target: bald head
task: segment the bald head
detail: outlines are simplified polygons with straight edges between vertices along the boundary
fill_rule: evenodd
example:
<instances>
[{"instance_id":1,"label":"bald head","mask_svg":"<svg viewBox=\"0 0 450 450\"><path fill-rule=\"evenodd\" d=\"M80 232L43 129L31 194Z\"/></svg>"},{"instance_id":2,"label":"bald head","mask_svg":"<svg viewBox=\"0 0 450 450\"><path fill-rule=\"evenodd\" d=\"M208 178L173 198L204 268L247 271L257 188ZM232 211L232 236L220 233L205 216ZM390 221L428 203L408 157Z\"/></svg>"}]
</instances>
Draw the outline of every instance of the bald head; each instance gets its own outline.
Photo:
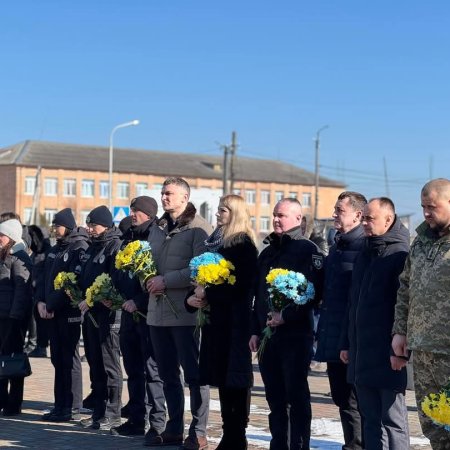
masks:
<instances>
[{"instance_id":1,"label":"bald head","mask_svg":"<svg viewBox=\"0 0 450 450\"><path fill-rule=\"evenodd\" d=\"M430 181L423 186L421 193L421 201L424 217L431 229L435 231L441 236L450 233L450 180L443 178L439 178Z\"/></svg>"},{"instance_id":2,"label":"bald head","mask_svg":"<svg viewBox=\"0 0 450 450\"><path fill-rule=\"evenodd\" d=\"M385 234L391 227L395 220L395 208L392 200L386 197L378 197L370 200L364 208L362 223L365 235L368 236L379 236Z\"/></svg>"},{"instance_id":3,"label":"bald head","mask_svg":"<svg viewBox=\"0 0 450 450\"><path fill-rule=\"evenodd\" d=\"M280 235L296 227L301 225L302 217L302 208L300 203L298 200L291 198L286 198L279 201L276 205L274 209L273 216L273 224L274 232Z\"/></svg>"}]
</instances>

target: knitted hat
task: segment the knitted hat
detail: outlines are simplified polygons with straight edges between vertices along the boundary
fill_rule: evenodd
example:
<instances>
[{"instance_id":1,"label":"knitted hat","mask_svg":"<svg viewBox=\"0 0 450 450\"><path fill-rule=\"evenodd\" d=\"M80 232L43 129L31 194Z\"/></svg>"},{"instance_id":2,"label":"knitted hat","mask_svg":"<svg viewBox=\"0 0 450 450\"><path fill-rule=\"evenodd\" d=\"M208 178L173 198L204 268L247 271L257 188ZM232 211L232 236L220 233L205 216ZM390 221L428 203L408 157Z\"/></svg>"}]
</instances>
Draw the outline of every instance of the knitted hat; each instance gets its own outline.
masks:
<instances>
[{"instance_id":1,"label":"knitted hat","mask_svg":"<svg viewBox=\"0 0 450 450\"><path fill-rule=\"evenodd\" d=\"M23 231L21 223L16 219L10 219L0 223L0 233L8 237L16 243L22 242L22 235Z\"/></svg>"},{"instance_id":2,"label":"knitted hat","mask_svg":"<svg viewBox=\"0 0 450 450\"><path fill-rule=\"evenodd\" d=\"M112 215L108 208L104 205L102 205L93 209L89 214L86 219L86 224L95 224L104 226L110 228L113 226L113 220Z\"/></svg>"},{"instance_id":3,"label":"knitted hat","mask_svg":"<svg viewBox=\"0 0 450 450\"><path fill-rule=\"evenodd\" d=\"M52 224L58 226L62 226L66 228L71 230L75 228L76 228L76 223L71 209L70 208L66 208L56 213L53 219Z\"/></svg>"},{"instance_id":4,"label":"knitted hat","mask_svg":"<svg viewBox=\"0 0 450 450\"><path fill-rule=\"evenodd\" d=\"M154 198L147 196L140 196L135 198L131 202L130 207L140 211L152 218L156 217L158 210L158 206L156 201Z\"/></svg>"}]
</instances>

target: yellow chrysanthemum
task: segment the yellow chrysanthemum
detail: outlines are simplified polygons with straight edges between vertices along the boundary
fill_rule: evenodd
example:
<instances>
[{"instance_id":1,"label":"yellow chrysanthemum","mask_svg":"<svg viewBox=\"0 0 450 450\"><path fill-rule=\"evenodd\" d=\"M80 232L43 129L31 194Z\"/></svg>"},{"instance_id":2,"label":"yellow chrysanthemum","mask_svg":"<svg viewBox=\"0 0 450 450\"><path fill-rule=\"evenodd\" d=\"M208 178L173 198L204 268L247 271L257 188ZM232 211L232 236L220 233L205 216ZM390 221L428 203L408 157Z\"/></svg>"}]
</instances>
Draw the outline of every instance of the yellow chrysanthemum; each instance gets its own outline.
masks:
<instances>
[{"instance_id":1,"label":"yellow chrysanthemum","mask_svg":"<svg viewBox=\"0 0 450 450\"><path fill-rule=\"evenodd\" d=\"M277 276L281 275L285 275L289 273L289 270L276 268L269 271L268 275L266 277L266 282L269 284L273 284L274 281Z\"/></svg>"},{"instance_id":2,"label":"yellow chrysanthemum","mask_svg":"<svg viewBox=\"0 0 450 450\"><path fill-rule=\"evenodd\" d=\"M93 306L94 302L92 293L92 289L91 288L87 288L86 293L86 301L87 305L91 308Z\"/></svg>"},{"instance_id":3,"label":"yellow chrysanthemum","mask_svg":"<svg viewBox=\"0 0 450 450\"><path fill-rule=\"evenodd\" d=\"M450 426L450 397L447 396L445 392L440 392L437 394L430 394L424 398L421 404L422 409L424 413L434 421L439 424L443 425Z\"/></svg>"}]
</instances>

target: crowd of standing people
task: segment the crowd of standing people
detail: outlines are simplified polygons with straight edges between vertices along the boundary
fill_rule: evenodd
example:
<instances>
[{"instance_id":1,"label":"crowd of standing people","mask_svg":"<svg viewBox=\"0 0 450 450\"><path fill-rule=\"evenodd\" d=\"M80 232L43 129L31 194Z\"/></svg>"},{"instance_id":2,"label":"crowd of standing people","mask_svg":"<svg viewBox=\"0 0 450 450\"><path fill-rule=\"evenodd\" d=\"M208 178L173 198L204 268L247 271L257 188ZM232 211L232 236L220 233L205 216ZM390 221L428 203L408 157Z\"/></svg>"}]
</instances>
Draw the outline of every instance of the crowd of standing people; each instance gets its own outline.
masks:
<instances>
[{"instance_id":1,"label":"crowd of standing people","mask_svg":"<svg viewBox=\"0 0 450 450\"><path fill-rule=\"evenodd\" d=\"M407 363L413 351L415 388L422 428L434 449L450 449L450 433L420 412L423 397L442 388L450 378L450 335L447 322L450 317L450 180L433 179L422 188L421 201L425 219L410 247L410 234L396 214L394 202L385 196L367 200L361 193L345 191L336 200L333 216L336 234L327 256L324 245L307 232L300 202L292 198L281 199L273 210L273 232L264 239L260 254L244 199L236 194L220 197L215 230L199 215L190 200L190 186L183 178L171 177L164 181L161 196L164 213L159 219L157 201L145 195L133 199L130 204L131 214L116 227L108 207L99 205L88 214L85 227L78 226L69 207L57 212L52 221L53 246L38 228L40 239L24 240L27 230L13 213L0 217L0 355L23 352L30 317L34 313L39 326L45 325L54 372L54 407L41 418L49 422L79 421L81 427L109 431L114 435L142 436L146 447L180 446L186 450L208 449L209 386L218 387L223 431L218 450L246 450L246 430L249 420L253 377L252 352L257 352L269 410L270 450L309 450L312 414L308 375L311 359L326 362L332 398L339 409L346 450L409 450L408 416L405 401ZM136 240L150 243L157 272L143 281L117 268L115 262L118 251ZM234 282L202 285L192 281L190 260L207 252L218 255L233 266ZM267 285L274 269L301 275L312 286L309 299L274 307L277 296ZM0 378L0 409L5 416L20 415L24 393L24 377ZM90 304L85 293L99 275L107 274L124 301L117 309L109 296ZM83 298L77 303L69 290L55 287L55 278L62 272L73 273ZM83 402L79 344L82 332L92 391ZM121 356L127 377L129 403L123 407ZM185 383L190 395L190 422L185 426ZM83 404L91 409L90 417L80 418ZM207 319L199 329L198 314L206 314Z\"/></svg>"}]
</instances>

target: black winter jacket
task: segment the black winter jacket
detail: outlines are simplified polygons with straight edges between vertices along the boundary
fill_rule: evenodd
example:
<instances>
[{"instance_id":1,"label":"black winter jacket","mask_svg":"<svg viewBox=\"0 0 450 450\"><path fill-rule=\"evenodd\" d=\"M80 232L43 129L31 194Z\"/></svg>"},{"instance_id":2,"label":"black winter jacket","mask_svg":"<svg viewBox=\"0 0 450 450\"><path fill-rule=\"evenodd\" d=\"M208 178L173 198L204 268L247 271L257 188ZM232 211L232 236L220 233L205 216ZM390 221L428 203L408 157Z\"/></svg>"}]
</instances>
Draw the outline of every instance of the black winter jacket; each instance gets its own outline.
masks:
<instances>
[{"instance_id":1,"label":"black winter jacket","mask_svg":"<svg viewBox=\"0 0 450 450\"><path fill-rule=\"evenodd\" d=\"M323 300L320 310L320 317L318 327L318 347L314 359L318 361L331 362L340 362L340 348L339 343L342 330L342 326L348 306L352 274L355 260L359 252L363 247L365 242L365 238L362 225L359 225L347 233L337 233L335 236L335 242L330 251L325 261L325 274Z\"/></svg>"},{"instance_id":2,"label":"black winter jacket","mask_svg":"<svg viewBox=\"0 0 450 450\"><path fill-rule=\"evenodd\" d=\"M205 291L207 300L210 307L210 323L203 327L200 354L200 374L201 384L207 384L220 387L245 388L253 386L253 379L251 353L248 345L250 337L250 318L253 295L253 290L256 273L257 249L248 237L243 242L230 247L218 249L218 253L235 266L236 283L232 286L228 283L206 287ZM197 311L197 309L186 306L191 311Z\"/></svg>"},{"instance_id":3,"label":"black winter jacket","mask_svg":"<svg viewBox=\"0 0 450 450\"><path fill-rule=\"evenodd\" d=\"M110 275L115 286L118 287L122 278L115 266L115 257L122 244L121 237L121 232L115 227L107 230L100 236L96 238L92 238L91 243L83 257L83 261L82 268L79 280L79 284L83 292L92 285L98 275L105 273ZM101 303L97 302L90 310L91 313L103 332L109 333L109 325L116 323L118 327L121 311L112 311Z\"/></svg>"},{"instance_id":4,"label":"black winter jacket","mask_svg":"<svg viewBox=\"0 0 450 450\"><path fill-rule=\"evenodd\" d=\"M61 239L58 239L56 244L49 250L45 258L44 267L44 276L37 279L35 298L39 301L46 303L47 310L55 313L55 317L80 317L80 310L71 306L69 298L62 289L55 290L54 285L54 278L61 272L73 272L79 277L81 270L81 262L88 247L89 238L85 229L81 227L75 229Z\"/></svg>"},{"instance_id":5,"label":"black winter jacket","mask_svg":"<svg viewBox=\"0 0 450 450\"><path fill-rule=\"evenodd\" d=\"M7 255L4 261L0 261L0 318L5 319L25 320L30 317L32 309L31 273L32 267L30 258L24 249L24 244L20 243L16 243L11 250L11 253Z\"/></svg>"},{"instance_id":6,"label":"black winter jacket","mask_svg":"<svg viewBox=\"0 0 450 450\"><path fill-rule=\"evenodd\" d=\"M392 354L391 345L391 332L394 319L394 312L397 292L399 285L399 276L402 271L409 249L409 232L397 217L392 226L384 235L367 238L365 247L358 256L354 266L350 296L348 320L348 327L343 329L341 349L349 349L349 364L347 373L348 381L353 384L386 389L392 389L399 392L405 391L406 385L406 370L396 371L392 370L390 360Z\"/></svg>"},{"instance_id":7,"label":"black winter jacket","mask_svg":"<svg viewBox=\"0 0 450 450\"><path fill-rule=\"evenodd\" d=\"M266 276L272 268L282 268L303 273L307 280L313 283L315 290L315 300L299 306L291 304L283 309L282 314L285 323L277 327L277 334L281 335L294 333L312 336L313 330L313 308L316 302L321 299L323 283L323 255L315 244L302 236L301 227L296 227L280 236L274 233L270 234L263 242L269 244L261 253L258 259L258 268L254 303L252 315L252 335L260 335L266 326L267 315L269 311L268 300L268 286L266 282Z\"/></svg>"}]
</instances>

